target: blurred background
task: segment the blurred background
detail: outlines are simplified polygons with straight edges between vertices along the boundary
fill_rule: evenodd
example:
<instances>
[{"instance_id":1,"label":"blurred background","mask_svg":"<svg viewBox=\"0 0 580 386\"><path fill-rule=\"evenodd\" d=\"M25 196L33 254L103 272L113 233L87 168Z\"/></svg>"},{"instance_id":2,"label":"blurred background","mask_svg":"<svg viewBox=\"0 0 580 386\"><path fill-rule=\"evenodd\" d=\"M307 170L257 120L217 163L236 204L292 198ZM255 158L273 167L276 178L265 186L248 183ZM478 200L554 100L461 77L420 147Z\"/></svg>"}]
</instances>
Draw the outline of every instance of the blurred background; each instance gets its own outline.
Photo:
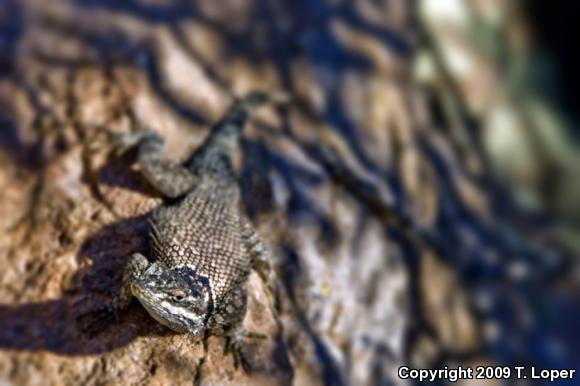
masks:
<instances>
[{"instance_id":1,"label":"blurred background","mask_svg":"<svg viewBox=\"0 0 580 386\"><path fill-rule=\"evenodd\" d=\"M578 255L580 251L579 59L575 39L579 34L572 2L497 0L0 0L0 363L0 385L115 384L384 385L409 383L397 377L399 366L435 369L482 365L572 369L580 363L578 323L580 315ZM282 292L282 310L272 311L259 278L251 276L247 329L268 334L266 341L248 341L244 350L253 371L245 374L223 351L220 336L200 345L155 323L137 303L111 322L88 315L106 305L118 290L126 255L147 248L147 215L161 200L135 169L131 155L116 157L112 137L147 126L167 139L169 157L182 161L199 144L236 98L255 90L291 92L294 101L287 107L261 110L247 126L237 163L245 210L272 250ZM533 380L486 380L490 384L530 384Z\"/></svg>"}]
</instances>

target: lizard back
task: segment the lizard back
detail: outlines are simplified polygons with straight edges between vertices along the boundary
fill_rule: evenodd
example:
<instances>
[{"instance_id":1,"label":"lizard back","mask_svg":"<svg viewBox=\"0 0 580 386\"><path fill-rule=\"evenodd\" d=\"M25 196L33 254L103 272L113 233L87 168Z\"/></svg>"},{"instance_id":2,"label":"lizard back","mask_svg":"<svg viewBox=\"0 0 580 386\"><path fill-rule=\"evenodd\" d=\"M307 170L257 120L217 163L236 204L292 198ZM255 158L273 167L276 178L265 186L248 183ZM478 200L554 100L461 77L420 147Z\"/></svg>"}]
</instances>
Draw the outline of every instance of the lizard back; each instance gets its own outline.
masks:
<instances>
[{"instance_id":1,"label":"lizard back","mask_svg":"<svg viewBox=\"0 0 580 386\"><path fill-rule=\"evenodd\" d=\"M160 207L154 212L151 222L151 236L154 256L169 267L188 266L195 270L197 274L208 278L215 300L219 302L221 298L247 278L251 264L243 245L240 232L239 189L231 184L217 188L214 184L202 182L179 202L173 205Z\"/></svg>"}]
</instances>

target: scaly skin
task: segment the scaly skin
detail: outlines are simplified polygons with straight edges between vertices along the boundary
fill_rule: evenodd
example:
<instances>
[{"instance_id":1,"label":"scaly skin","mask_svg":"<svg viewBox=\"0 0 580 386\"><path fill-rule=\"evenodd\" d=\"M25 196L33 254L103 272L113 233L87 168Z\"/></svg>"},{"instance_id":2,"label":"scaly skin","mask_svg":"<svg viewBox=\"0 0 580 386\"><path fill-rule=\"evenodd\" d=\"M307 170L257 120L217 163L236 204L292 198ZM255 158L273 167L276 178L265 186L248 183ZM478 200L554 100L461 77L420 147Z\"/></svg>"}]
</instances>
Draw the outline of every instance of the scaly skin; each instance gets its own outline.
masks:
<instances>
[{"instance_id":1,"label":"scaly skin","mask_svg":"<svg viewBox=\"0 0 580 386\"><path fill-rule=\"evenodd\" d=\"M252 268L260 268L262 277L268 279L271 289L273 277L268 271L266 251L257 234L240 210L240 193L232 165L232 157L249 114L254 108L267 102L272 102L272 98L263 93L253 93L237 103L220 123L216 125L205 142L189 161L181 165L170 164L163 156L164 141L152 131L141 131L122 138L124 148L138 146L138 161L150 183L173 202L156 208L150 220L151 261L141 254L134 254L130 258L124 278L121 296L117 301L118 308L126 307L132 296L137 298L153 318L177 332L188 333L200 338L209 333L224 333L236 338L243 336L239 328L246 311L246 293L245 284Z\"/></svg>"}]
</instances>

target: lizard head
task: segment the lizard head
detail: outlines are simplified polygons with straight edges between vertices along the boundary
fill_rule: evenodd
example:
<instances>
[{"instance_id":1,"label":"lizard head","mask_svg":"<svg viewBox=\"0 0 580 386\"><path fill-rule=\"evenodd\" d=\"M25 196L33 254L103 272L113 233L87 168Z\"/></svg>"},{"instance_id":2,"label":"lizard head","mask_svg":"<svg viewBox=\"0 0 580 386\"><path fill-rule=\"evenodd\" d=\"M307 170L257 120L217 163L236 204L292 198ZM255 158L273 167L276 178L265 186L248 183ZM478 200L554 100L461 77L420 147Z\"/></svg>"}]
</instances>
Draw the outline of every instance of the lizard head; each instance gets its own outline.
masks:
<instances>
[{"instance_id":1,"label":"lizard head","mask_svg":"<svg viewBox=\"0 0 580 386\"><path fill-rule=\"evenodd\" d=\"M157 261L132 280L132 294L137 297L149 314L159 322L175 331L183 333L187 332L195 336L202 337L207 319L211 314L213 305L209 282L206 278L195 273L192 268L185 266L170 269Z\"/></svg>"}]
</instances>

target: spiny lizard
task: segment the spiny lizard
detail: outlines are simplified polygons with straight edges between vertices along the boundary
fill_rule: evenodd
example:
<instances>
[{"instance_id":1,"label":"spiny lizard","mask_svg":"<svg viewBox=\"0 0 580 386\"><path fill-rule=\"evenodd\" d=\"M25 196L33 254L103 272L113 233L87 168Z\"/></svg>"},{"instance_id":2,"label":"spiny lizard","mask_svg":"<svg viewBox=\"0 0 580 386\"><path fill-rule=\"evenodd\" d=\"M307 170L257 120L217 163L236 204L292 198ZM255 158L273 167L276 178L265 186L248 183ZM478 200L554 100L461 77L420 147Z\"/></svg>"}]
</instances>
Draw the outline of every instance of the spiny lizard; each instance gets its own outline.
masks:
<instances>
[{"instance_id":1,"label":"spiny lizard","mask_svg":"<svg viewBox=\"0 0 580 386\"><path fill-rule=\"evenodd\" d=\"M154 210L149 222L153 263L140 253L132 254L123 279L121 295L117 301L117 309L126 307L134 295L153 318L175 331L190 334L200 338L209 333L220 333L236 339L243 335L240 325L246 310L246 282L251 269L256 268L271 289L275 287L265 248L255 230L240 210L240 193L232 163L232 158L247 119L253 109L268 102L281 102L284 96L256 92L237 102L223 120L214 127L205 143L185 163L177 165L167 162L164 156L164 140L153 131L138 131L122 138L121 143L124 148L137 147L137 159L147 180L170 201Z\"/></svg>"}]
</instances>

